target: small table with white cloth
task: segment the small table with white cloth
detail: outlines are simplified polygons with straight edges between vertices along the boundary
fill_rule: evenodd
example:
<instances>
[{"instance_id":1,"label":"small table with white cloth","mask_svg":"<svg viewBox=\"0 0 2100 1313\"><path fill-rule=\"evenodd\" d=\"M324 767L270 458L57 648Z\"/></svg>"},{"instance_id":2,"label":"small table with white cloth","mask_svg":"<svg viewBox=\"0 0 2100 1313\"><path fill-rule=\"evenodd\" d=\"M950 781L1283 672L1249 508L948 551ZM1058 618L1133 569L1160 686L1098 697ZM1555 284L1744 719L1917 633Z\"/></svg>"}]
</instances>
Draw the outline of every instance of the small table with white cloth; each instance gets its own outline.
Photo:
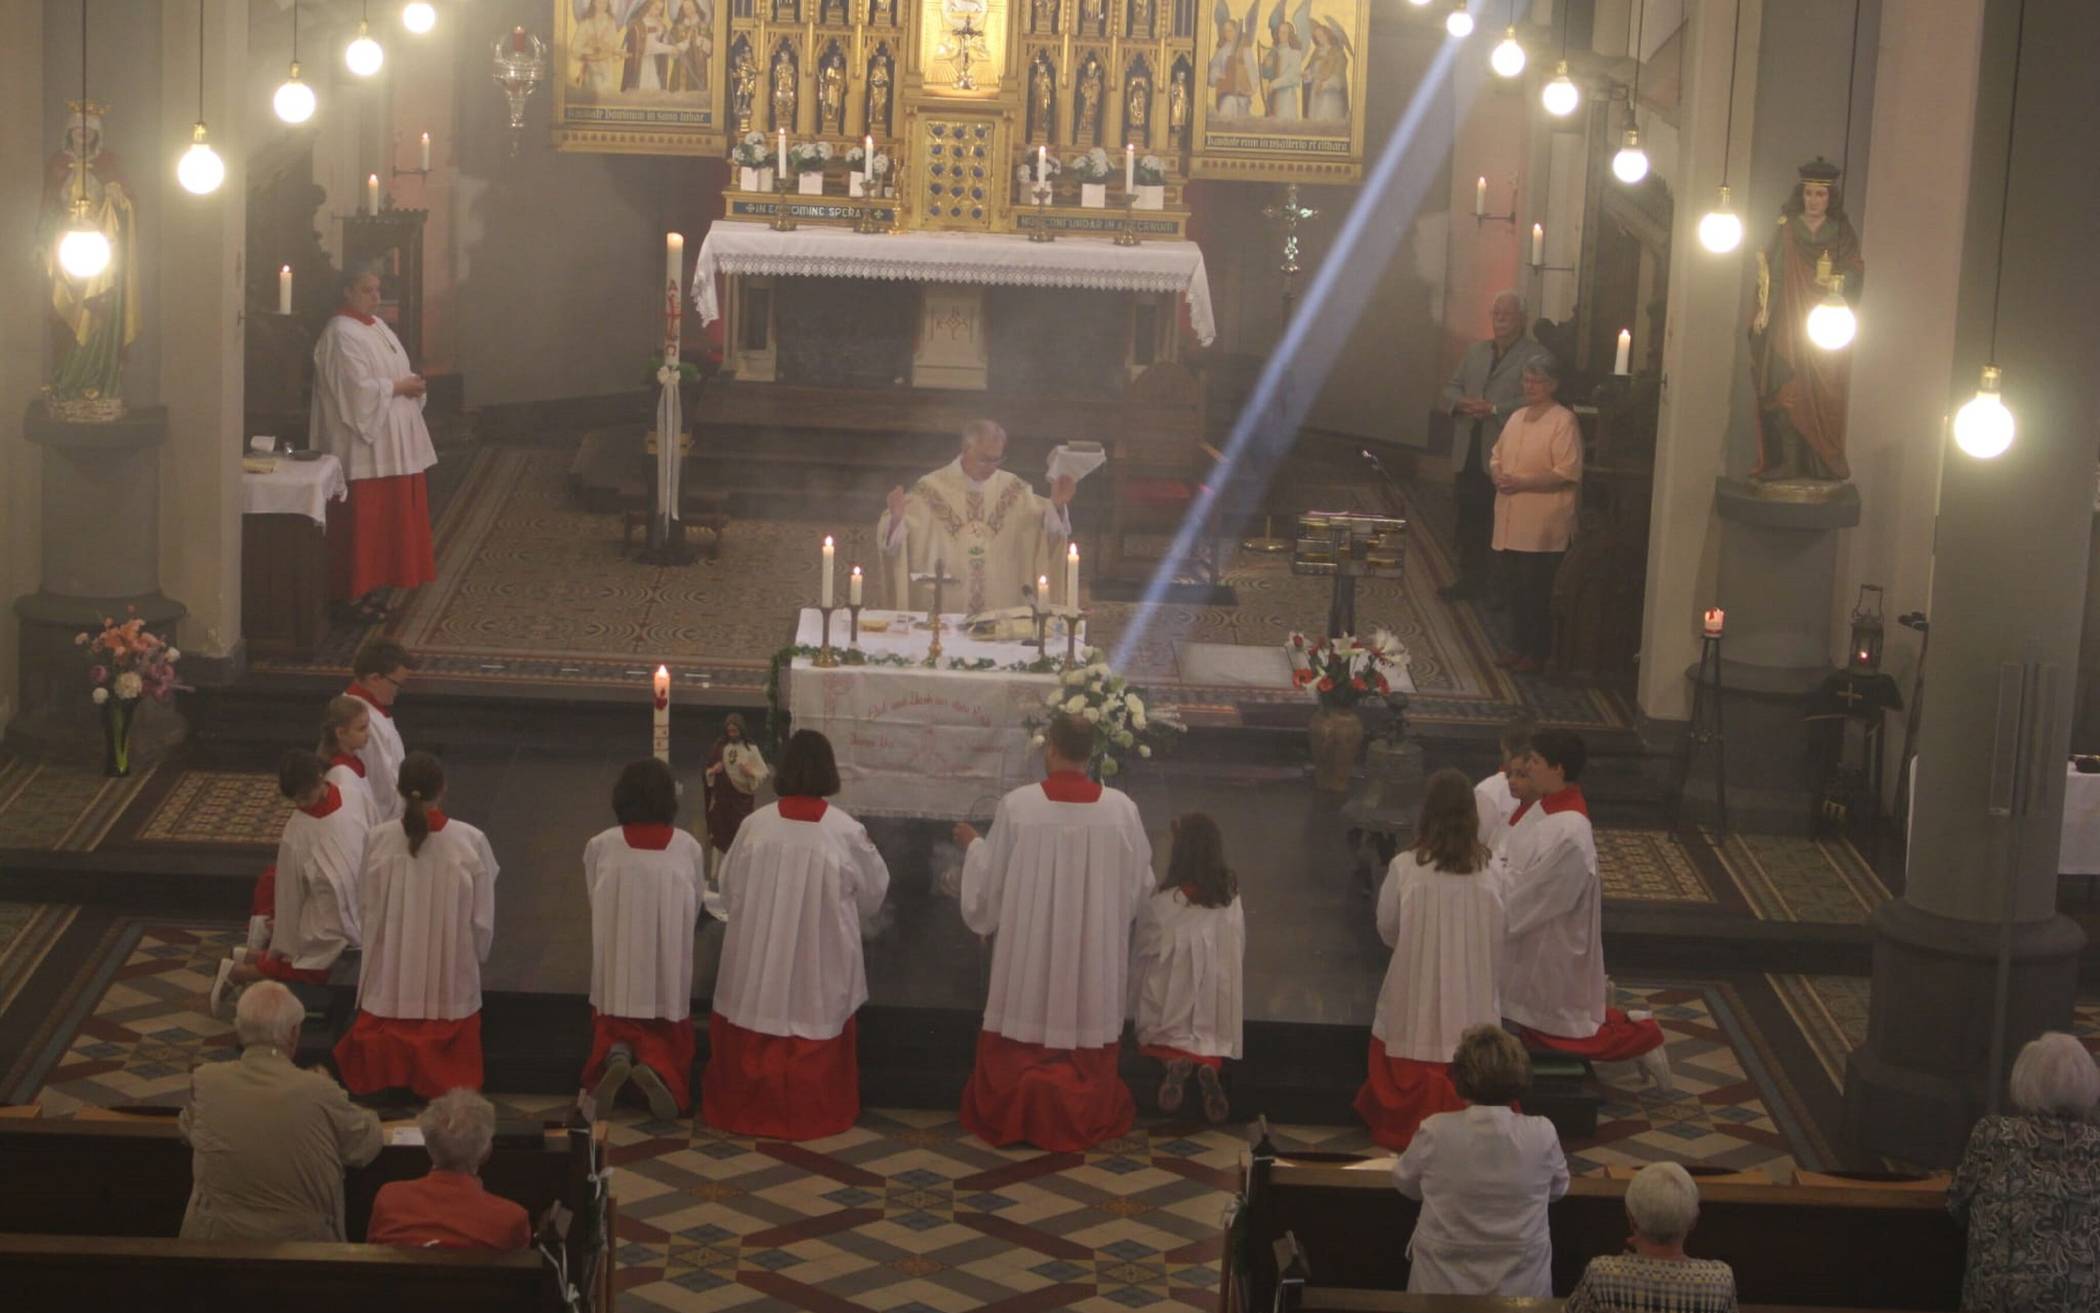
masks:
<instances>
[{"instance_id":1,"label":"small table with white cloth","mask_svg":"<svg viewBox=\"0 0 2100 1313\"><path fill-rule=\"evenodd\" d=\"M2100 773L2088 774L2079 772L2074 761L2067 766L2058 874L2085 877L2090 895L2094 878L2100 876Z\"/></svg>"},{"instance_id":2,"label":"small table with white cloth","mask_svg":"<svg viewBox=\"0 0 2100 1313\"><path fill-rule=\"evenodd\" d=\"M347 498L347 483L337 457L325 454L309 461L276 456L267 472L244 472L242 479L242 633L252 656L306 657L318 649L328 629L328 558L326 540L327 506Z\"/></svg>"}]
</instances>

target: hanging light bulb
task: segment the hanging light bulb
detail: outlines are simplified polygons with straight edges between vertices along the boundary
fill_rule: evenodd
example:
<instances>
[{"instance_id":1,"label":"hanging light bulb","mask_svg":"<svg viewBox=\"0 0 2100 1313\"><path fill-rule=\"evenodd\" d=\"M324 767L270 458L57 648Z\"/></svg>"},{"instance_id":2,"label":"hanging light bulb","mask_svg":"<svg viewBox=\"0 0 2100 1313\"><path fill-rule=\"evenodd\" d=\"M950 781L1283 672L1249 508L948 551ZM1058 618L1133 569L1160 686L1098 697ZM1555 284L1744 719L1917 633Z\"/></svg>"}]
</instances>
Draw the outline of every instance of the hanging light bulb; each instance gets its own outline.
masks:
<instances>
[{"instance_id":1,"label":"hanging light bulb","mask_svg":"<svg viewBox=\"0 0 2100 1313\"><path fill-rule=\"evenodd\" d=\"M57 254L61 268L74 279L85 280L99 275L109 267L112 256L111 245L106 235L93 223L84 200L77 204L59 242Z\"/></svg>"},{"instance_id":2,"label":"hanging light bulb","mask_svg":"<svg viewBox=\"0 0 2100 1313\"><path fill-rule=\"evenodd\" d=\"M1428 6L1431 0L1408 0L1413 7L1423 8Z\"/></svg>"},{"instance_id":3,"label":"hanging light bulb","mask_svg":"<svg viewBox=\"0 0 2100 1313\"><path fill-rule=\"evenodd\" d=\"M356 37L345 48L345 65L352 74L359 77L371 77L380 71L384 61L384 51L377 41L369 35L368 24L361 19Z\"/></svg>"},{"instance_id":4,"label":"hanging light bulb","mask_svg":"<svg viewBox=\"0 0 2100 1313\"><path fill-rule=\"evenodd\" d=\"M1715 208L1702 217L1698 226L1698 236L1702 246L1708 251L1718 254L1734 251L1740 244L1744 231L1741 219L1733 212L1728 187L1724 185L1719 188L1719 197Z\"/></svg>"},{"instance_id":5,"label":"hanging light bulb","mask_svg":"<svg viewBox=\"0 0 2100 1313\"><path fill-rule=\"evenodd\" d=\"M437 17L436 11L433 5L422 0L414 0L403 7L401 18L402 25L410 32L417 35L424 35L433 30Z\"/></svg>"},{"instance_id":6,"label":"hanging light bulb","mask_svg":"<svg viewBox=\"0 0 2100 1313\"><path fill-rule=\"evenodd\" d=\"M314 114L316 106L315 92L300 79L300 66L295 60L291 65L287 80L278 87L273 97L273 109L282 122L295 125L306 122Z\"/></svg>"},{"instance_id":7,"label":"hanging light bulb","mask_svg":"<svg viewBox=\"0 0 2100 1313\"><path fill-rule=\"evenodd\" d=\"M1516 29L1512 26L1506 29L1505 36L1493 49L1490 56L1490 66L1495 73L1504 78L1515 78L1522 73L1526 65L1527 57L1523 45L1517 40Z\"/></svg>"},{"instance_id":8,"label":"hanging light bulb","mask_svg":"<svg viewBox=\"0 0 2100 1313\"><path fill-rule=\"evenodd\" d=\"M1456 0L1445 22L1447 32L1452 38L1461 39L1469 37L1474 31L1474 20L1467 8L1465 0Z\"/></svg>"},{"instance_id":9,"label":"hanging light bulb","mask_svg":"<svg viewBox=\"0 0 2100 1313\"><path fill-rule=\"evenodd\" d=\"M1838 350L1850 344L1856 334L1857 324L1855 314L1842 295L1844 275L1834 273L1829 255L1827 251L1818 258L1815 279L1826 288L1824 299L1809 311L1805 325L1808 336L1815 345L1826 350Z\"/></svg>"},{"instance_id":10,"label":"hanging light bulb","mask_svg":"<svg viewBox=\"0 0 2100 1313\"><path fill-rule=\"evenodd\" d=\"M1572 114L1579 105L1580 91L1570 77L1566 60L1558 62L1555 76L1543 88L1541 94L1542 104L1546 111L1556 117L1565 118Z\"/></svg>"},{"instance_id":11,"label":"hanging light bulb","mask_svg":"<svg viewBox=\"0 0 2100 1313\"><path fill-rule=\"evenodd\" d=\"M177 163L178 182L189 192L196 195L207 195L217 190L223 182L226 170L223 160L208 143L206 125L201 120L194 125L192 144Z\"/></svg>"},{"instance_id":12,"label":"hanging light bulb","mask_svg":"<svg viewBox=\"0 0 2100 1313\"><path fill-rule=\"evenodd\" d=\"M1975 396L1958 410L1954 419L1954 434L1957 445L1968 455L1981 459L1991 459L2003 454L2011 446L2016 428L2014 416L2004 404L2000 394L2001 371L1996 365L1985 365L1982 370L1979 387Z\"/></svg>"},{"instance_id":13,"label":"hanging light bulb","mask_svg":"<svg viewBox=\"0 0 2100 1313\"><path fill-rule=\"evenodd\" d=\"M1630 128L1625 133L1623 146L1615 155L1612 161L1613 174L1623 183L1629 185L1639 184L1647 175L1650 167L1648 156L1639 143L1637 130Z\"/></svg>"}]
</instances>

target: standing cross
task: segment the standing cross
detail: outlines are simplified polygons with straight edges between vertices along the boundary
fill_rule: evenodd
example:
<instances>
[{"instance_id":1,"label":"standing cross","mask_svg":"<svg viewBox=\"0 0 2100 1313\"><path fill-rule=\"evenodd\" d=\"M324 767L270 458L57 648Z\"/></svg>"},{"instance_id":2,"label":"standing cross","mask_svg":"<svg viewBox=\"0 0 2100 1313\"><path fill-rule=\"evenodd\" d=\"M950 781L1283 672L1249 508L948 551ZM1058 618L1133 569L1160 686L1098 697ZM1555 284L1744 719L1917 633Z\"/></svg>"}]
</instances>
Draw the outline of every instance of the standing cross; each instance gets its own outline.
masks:
<instances>
[{"instance_id":1,"label":"standing cross","mask_svg":"<svg viewBox=\"0 0 2100 1313\"><path fill-rule=\"evenodd\" d=\"M1293 183L1287 185L1282 202L1263 207L1264 218L1281 221L1283 234L1282 261L1278 270L1285 276L1282 300L1283 317L1286 322L1290 319L1297 293L1296 280L1301 271L1298 226L1301 221L1318 217L1320 210L1300 204L1297 184Z\"/></svg>"}]
</instances>

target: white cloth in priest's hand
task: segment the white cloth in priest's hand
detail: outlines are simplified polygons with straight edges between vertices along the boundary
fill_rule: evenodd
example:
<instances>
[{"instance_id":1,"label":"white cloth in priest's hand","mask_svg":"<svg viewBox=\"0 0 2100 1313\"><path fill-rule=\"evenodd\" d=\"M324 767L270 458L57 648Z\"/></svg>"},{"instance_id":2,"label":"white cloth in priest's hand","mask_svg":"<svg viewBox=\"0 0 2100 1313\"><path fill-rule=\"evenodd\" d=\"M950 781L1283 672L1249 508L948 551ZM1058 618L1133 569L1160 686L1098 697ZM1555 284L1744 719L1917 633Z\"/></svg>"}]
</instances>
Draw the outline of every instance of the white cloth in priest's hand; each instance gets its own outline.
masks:
<instances>
[{"instance_id":1,"label":"white cloth in priest's hand","mask_svg":"<svg viewBox=\"0 0 2100 1313\"><path fill-rule=\"evenodd\" d=\"M1108 458L1101 443L1093 441L1076 441L1060 444L1053 448L1049 456L1047 476L1053 482L1062 477L1070 477L1076 481L1081 480L1103 465Z\"/></svg>"}]
</instances>

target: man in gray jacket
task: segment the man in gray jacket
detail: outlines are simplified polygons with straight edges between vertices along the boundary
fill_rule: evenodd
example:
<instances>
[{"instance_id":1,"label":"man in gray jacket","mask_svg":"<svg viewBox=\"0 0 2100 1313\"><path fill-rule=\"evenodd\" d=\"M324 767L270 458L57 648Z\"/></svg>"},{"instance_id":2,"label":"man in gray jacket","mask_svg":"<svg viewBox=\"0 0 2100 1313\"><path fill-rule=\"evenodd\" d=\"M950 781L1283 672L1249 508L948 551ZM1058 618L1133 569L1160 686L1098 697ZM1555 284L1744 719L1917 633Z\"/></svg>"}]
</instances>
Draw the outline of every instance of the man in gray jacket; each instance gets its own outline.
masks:
<instances>
[{"instance_id":1,"label":"man in gray jacket","mask_svg":"<svg viewBox=\"0 0 2100 1313\"><path fill-rule=\"evenodd\" d=\"M1451 380L1442 391L1439 405L1454 417L1453 461L1459 579L1440 591L1445 600L1484 598L1489 589L1495 490L1488 474L1489 457L1506 419L1524 404L1520 378L1527 362L1548 352L1525 335L1526 308L1514 290L1498 294L1491 308L1492 338L1470 346Z\"/></svg>"}]
</instances>

